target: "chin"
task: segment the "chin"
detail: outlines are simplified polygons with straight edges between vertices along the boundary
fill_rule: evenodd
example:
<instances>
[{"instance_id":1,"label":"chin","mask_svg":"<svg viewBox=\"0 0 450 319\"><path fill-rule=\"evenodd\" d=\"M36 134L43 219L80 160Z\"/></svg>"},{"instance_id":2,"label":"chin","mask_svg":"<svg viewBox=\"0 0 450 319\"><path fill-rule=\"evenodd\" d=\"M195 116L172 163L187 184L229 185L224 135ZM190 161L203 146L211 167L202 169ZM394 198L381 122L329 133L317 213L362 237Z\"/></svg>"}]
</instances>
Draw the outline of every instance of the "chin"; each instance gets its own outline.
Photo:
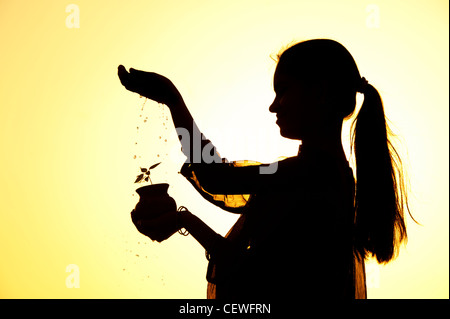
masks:
<instances>
[{"instance_id":1,"label":"chin","mask_svg":"<svg viewBox=\"0 0 450 319\"><path fill-rule=\"evenodd\" d=\"M302 139L300 135L298 132L294 132L285 128L281 127L280 128L280 135L285 138L297 140L301 140Z\"/></svg>"}]
</instances>

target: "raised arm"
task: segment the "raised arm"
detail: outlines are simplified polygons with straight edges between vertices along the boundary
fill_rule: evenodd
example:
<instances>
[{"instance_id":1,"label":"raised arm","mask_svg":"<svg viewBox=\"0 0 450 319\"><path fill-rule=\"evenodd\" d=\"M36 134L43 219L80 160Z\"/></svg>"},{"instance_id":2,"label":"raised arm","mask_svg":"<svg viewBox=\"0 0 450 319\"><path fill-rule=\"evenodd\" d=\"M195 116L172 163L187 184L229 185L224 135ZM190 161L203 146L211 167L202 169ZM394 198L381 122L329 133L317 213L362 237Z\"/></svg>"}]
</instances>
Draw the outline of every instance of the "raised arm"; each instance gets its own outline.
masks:
<instances>
[{"instance_id":1,"label":"raised arm","mask_svg":"<svg viewBox=\"0 0 450 319\"><path fill-rule=\"evenodd\" d=\"M118 66L118 75L125 88L155 101L167 105L171 112L172 118L182 146L182 151L187 157L189 163L213 162L220 162L221 159L211 144L204 138L187 107L179 91L170 80L163 76L156 73L141 71L131 68L129 73L123 65Z\"/></svg>"},{"instance_id":2,"label":"raised arm","mask_svg":"<svg viewBox=\"0 0 450 319\"><path fill-rule=\"evenodd\" d=\"M168 106L171 111L172 119L182 146L182 151L188 158L188 163L211 163L213 162L220 163L222 160L211 142L204 137L195 122L184 101L180 95L179 99L175 100L172 105Z\"/></svg>"}]
</instances>

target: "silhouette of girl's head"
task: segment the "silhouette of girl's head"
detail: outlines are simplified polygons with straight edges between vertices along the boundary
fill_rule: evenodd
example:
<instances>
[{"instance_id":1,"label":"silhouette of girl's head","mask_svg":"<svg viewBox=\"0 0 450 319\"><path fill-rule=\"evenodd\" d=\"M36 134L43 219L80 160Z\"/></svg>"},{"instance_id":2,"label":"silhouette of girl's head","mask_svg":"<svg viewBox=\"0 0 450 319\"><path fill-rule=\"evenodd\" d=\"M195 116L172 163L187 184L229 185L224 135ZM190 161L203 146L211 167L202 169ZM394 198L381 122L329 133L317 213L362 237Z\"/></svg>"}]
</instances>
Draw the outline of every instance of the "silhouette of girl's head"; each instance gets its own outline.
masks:
<instances>
[{"instance_id":1,"label":"silhouette of girl's head","mask_svg":"<svg viewBox=\"0 0 450 319\"><path fill-rule=\"evenodd\" d=\"M372 254L382 264L394 258L401 242L407 239L406 228L404 221L404 212L409 211L406 192L404 187L401 160L389 139L390 131L386 123L383 104L378 91L361 77L353 57L342 45L335 41L324 39L317 39L297 43L280 54L274 77L274 86L276 97L269 110L277 115L281 135L288 138L302 140L302 144L309 140L316 144L325 141L331 137L340 138L343 119L353 113L356 103L356 92L364 93L364 101L353 124L352 143L356 163L355 226L355 249L362 258Z\"/></svg>"},{"instance_id":2,"label":"silhouette of girl's head","mask_svg":"<svg viewBox=\"0 0 450 319\"><path fill-rule=\"evenodd\" d=\"M281 133L284 137L302 140L323 134L328 134L330 130L334 130L341 124L343 119L354 111L356 100L356 92L362 80L353 57L342 45L335 41L326 39L316 39L298 43L285 50L278 58L278 62L274 77L274 86L276 97L269 110L277 114L277 123L280 127Z\"/></svg>"}]
</instances>

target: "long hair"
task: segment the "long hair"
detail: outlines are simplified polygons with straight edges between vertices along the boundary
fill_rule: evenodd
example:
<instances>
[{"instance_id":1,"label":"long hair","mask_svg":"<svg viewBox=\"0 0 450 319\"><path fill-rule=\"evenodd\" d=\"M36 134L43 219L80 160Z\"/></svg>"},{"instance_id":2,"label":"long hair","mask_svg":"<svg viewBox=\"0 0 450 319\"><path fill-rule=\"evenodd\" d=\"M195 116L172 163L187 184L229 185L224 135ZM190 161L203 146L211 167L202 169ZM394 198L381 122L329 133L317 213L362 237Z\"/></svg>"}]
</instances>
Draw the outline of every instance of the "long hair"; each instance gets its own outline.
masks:
<instances>
[{"instance_id":1,"label":"long hair","mask_svg":"<svg viewBox=\"0 0 450 319\"><path fill-rule=\"evenodd\" d=\"M404 219L404 212L409 211L401 160L390 139L390 130L386 122L382 100L377 90L370 84L366 84L361 90L361 84L365 84L362 79L356 64L352 56L342 45L335 41L324 39L316 39L298 43L288 48L279 55L277 69L281 68L292 76L297 76L310 85L325 81L329 84L328 99L340 120L347 118L354 112L356 104L356 93L362 90L364 94L364 101L358 114L352 126L353 131L351 136L352 150L355 156L356 168L355 215L354 236L354 249L363 258L370 256L375 257L379 263L387 263L395 257L402 242L406 242L407 234Z\"/></svg>"},{"instance_id":2,"label":"long hair","mask_svg":"<svg viewBox=\"0 0 450 319\"><path fill-rule=\"evenodd\" d=\"M407 240L407 233L404 218L404 212L409 210L403 175L401 158L390 141L391 131L386 122L382 100L377 90L370 84L365 88L364 101L358 114L352 125L353 129L352 138L352 148L355 154L356 168L356 188L355 205L356 211L355 248L362 256L366 257L368 252L375 256L379 263L387 263L396 256L401 242Z\"/></svg>"}]
</instances>

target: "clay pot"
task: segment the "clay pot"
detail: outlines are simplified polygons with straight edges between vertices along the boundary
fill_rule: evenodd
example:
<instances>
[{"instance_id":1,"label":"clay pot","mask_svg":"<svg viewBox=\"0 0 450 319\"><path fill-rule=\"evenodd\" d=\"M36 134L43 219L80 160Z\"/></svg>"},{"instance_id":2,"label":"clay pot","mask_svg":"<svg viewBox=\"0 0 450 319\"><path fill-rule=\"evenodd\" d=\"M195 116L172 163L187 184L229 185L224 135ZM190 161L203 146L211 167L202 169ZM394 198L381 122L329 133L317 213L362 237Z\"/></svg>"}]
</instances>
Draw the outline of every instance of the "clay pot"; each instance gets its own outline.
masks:
<instances>
[{"instance_id":1,"label":"clay pot","mask_svg":"<svg viewBox=\"0 0 450 319\"><path fill-rule=\"evenodd\" d=\"M169 185L165 183L161 184L155 184L142 187L136 190L140 197L139 201L136 206L135 210L132 211L131 215L133 222L141 233L156 241L160 242L170 237L178 230L178 226L176 218L176 214L172 214L177 211L177 206L175 200L169 196L167 192ZM146 226L141 225L142 221L145 221ZM151 230L148 226L151 225Z\"/></svg>"},{"instance_id":2,"label":"clay pot","mask_svg":"<svg viewBox=\"0 0 450 319\"><path fill-rule=\"evenodd\" d=\"M144 186L137 189L136 191L140 197L139 201L136 206L136 211L143 212L148 219L156 218L163 215L164 213L177 210L177 206L175 200L168 195L168 190L169 184L165 183L157 184Z\"/></svg>"}]
</instances>

